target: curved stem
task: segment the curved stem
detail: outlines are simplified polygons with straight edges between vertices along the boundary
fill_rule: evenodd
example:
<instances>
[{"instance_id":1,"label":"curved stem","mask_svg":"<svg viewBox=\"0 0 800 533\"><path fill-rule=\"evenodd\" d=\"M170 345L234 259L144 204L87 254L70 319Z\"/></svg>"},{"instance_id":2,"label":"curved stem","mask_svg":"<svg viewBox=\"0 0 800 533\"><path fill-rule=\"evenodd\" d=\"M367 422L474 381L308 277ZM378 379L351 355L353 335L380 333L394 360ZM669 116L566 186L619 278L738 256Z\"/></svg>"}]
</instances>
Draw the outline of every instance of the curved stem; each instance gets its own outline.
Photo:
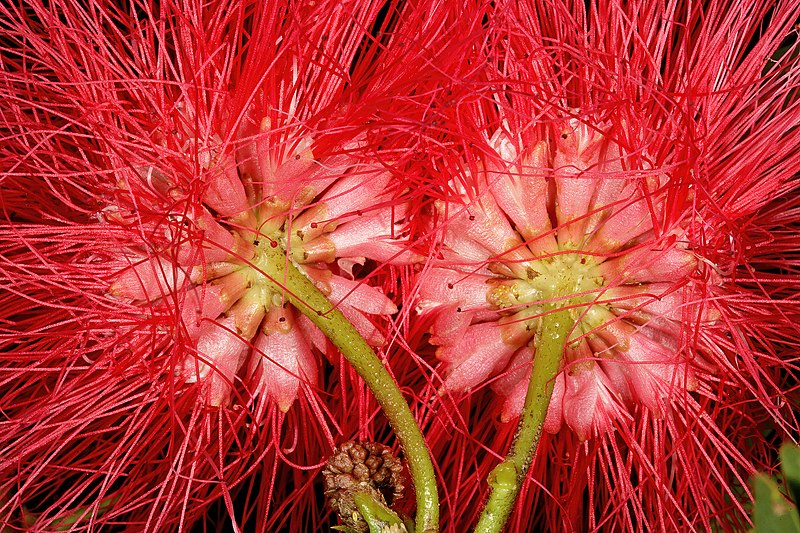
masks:
<instances>
[{"instance_id":1,"label":"curved stem","mask_svg":"<svg viewBox=\"0 0 800 533\"><path fill-rule=\"evenodd\" d=\"M335 308L319 289L288 258L281 246L266 250L264 262L259 261L258 266L275 284L278 289L283 291L287 300L314 323L331 340L366 383L387 417L404 451L416 494L417 510L415 530L419 533L432 533L438 530L439 505L434 471L427 444L406 401L395 382L369 345L339 310Z\"/></svg>"},{"instance_id":2,"label":"curved stem","mask_svg":"<svg viewBox=\"0 0 800 533\"><path fill-rule=\"evenodd\" d=\"M481 533L500 532L508 520L537 448L554 386L554 380L559 370L565 344L574 322L569 311L561 309L546 314L542 317L541 330L536 341L536 347L531 376L522 414L514 441L506 458L492 470L489 477L490 495L478 521L475 531Z\"/></svg>"}]
</instances>

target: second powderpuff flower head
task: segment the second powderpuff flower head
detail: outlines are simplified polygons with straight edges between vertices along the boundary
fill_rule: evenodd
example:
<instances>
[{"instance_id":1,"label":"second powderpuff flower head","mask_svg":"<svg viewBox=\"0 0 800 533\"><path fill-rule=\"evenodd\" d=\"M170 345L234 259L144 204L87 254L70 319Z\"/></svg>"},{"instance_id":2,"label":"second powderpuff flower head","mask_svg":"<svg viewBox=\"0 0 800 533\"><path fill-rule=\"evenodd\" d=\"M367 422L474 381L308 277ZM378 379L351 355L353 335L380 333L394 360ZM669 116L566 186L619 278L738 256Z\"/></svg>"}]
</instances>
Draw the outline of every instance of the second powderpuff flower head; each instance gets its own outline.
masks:
<instances>
[{"instance_id":1,"label":"second powderpuff flower head","mask_svg":"<svg viewBox=\"0 0 800 533\"><path fill-rule=\"evenodd\" d=\"M679 390L694 390L698 384L688 360L680 360L681 320L706 325L713 320L702 292L714 276L691 248L686 229L675 223L657 229L670 191L667 176L627 170L620 147L603 134L576 118L565 121L523 153L505 130L498 130L489 141L506 166L487 172L487 191L471 201L466 192L452 201L436 203L437 214L445 223L441 256L447 267L431 267L420 287L420 310L424 313L437 311L430 342L440 346L437 356L448 364L443 390L467 391L508 370L493 386L507 398L501 415L505 421L520 415L529 377L522 369L532 357L540 318L554 307L568 307L575 322L564 360L564 370L557 379L545 430L556 432L564 421L583 439L608 431L615 419L627 419L625 404L638 403L662 413L665 399Z\"/></svg>"},{"instance_id":2,"label":"second powderpuff flower head","mask_svg":"<svg viewBox=\"0 0 800 533\"><path fill-rule=\"evenodd\" d=\"M746 525L747 476L770 461L770 425L782 438L797 439L798 426L785 383L796 365L797 301L786 289L796 285L796 257L774 233L797 239L796 222L776 221L775 212L796 213L798 163L798 71L792 27L798 12L788 3L753 3L751 12L743 13L722 2L658 6L642 3L589 6L532 1L500 4L488 20L493 44L487 53L495 107L476 107L462 116L464 139L461 163L450 165L448 186L429 211L435 253L420 274L416 306L440 361L437 393L455 398L459 414L445 409L443 424L464 435L461 452L453 452L453 434L447 436L446 484L453 494L475 495L475 479L488 474L486 448L502 455L525 398L543 315L567 308L573 323L543 429L545 433L514 519L517 528L538 524L561 530L627 529L631 530L740 529ZM756 29L769 19L769 32ZM489 402L491 418L479 402ZM765 269L765 255L775 262ZM463 515L453 510L456 525Z\"/></svg>"},{"instance_id":3,"label":"second powderpuff flower head","mask_svg":"<svg viewBox=\"0 0 800 533\"><path fill-rule=\"evenodd\" d=\"M339 308L371 344L381 346L386 319L397 308L372 282L390 266L412 259L400 244L406 209L382 167L361 157L365 143L358 79L360 69L371 61L370 34L381 5L365 2L250 3L238 1L186 6L165 2L126 9L110 1L89 9L70 1L3 8L2 147L2 371L0 442L0 518L6 526L46 529L70 521L77 530L124 523L138 531L186 527L220 496L233 524L251 519L259 529L275 529L292 513L269 514L276 502L302 514L304 505L289 505L314 488L304 470L281 474L276 464L315 468L333 446L336 432L353 432L356 418L343 371L338 379L328 366L325 386L341 381L342 398L321 400L319 385L327 358L339 364L324 336L288 301L281 281L265 274L268 261L281 260L296 266ZM233 506L236 491L258 467L262 485ZM370 279L358 274L369 260Z\"/></svg>"}]
</instances>

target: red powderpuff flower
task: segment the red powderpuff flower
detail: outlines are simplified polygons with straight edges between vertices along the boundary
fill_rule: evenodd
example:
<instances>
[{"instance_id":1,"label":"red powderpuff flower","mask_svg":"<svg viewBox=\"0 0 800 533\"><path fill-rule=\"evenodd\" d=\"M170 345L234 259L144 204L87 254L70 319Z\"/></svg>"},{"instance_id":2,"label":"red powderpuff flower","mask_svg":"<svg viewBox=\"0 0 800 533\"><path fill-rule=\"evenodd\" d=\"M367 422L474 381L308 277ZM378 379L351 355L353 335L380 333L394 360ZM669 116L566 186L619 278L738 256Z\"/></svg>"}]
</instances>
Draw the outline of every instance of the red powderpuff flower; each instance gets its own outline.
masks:
<instances>
[{"instance_id":1,"label":"red powderpuff flower","mask_svg":"<svg viewBox=\"0 0 800 533\"><path fill-rule=\"evenodd\" d=\"M377 268L370 279L358 279L359 266L369 260L383 266L412 259L399 243L405 211L381 166L362 162L364 102L358 99L359 60L371 62L370 30L379 20L379 2L219 2L188 5L166 2L125 5L105 1L84 9L79 2L30 2L20 7L2 7L0 94L2 99L0 305L0 523L13 527L41 530L75 522L74 530L117 526L152 532L188 526L219 497L233 524L248 524L248 529L273 530L294 519L312 529L325 515L305 512L315 501L309 469L320 468L338 433L363 433L369 413L348 369L322 372L328 356L338 363L324 337L262 272L270 250L281 249L375 345L382 344L382 322L397 309L375 285L387 268ZM302 469L280 469L283 462Z\"/></svg>"},{"instance_id":2,"label":"red powderpuff flower","mask_svg":"<svg viewBox=\"0 0 800 533\"><path fill-rule=\"evenodd\" d=\"M541 318L552 304L569 307L575 323L565 357L565 371L558 376L545 430L557 432L563 420L582 438L606 432L614 418L625 418L620 401L638 402L659 413L676 386L693 390L697 385L693 370L677 358L681 322L711 325L716 315L706 307L703 290L720 282L690 247L686 229L676 222L656 229L657 216L665 211L668 175L626 170L619 145L605 136L571 118L549 136L556 139L553 149L543 139L522 157L508 135L500 129L489 141L504 167L486 170L490 190L471 203L467 195L436 203L437 213L446 221L442 238L444 267L432 267L421 282L419 308L423 314L455 306L455 312L435 314L431 342L441 346L436 355L447 364L444 388L464 392L486 381L490 375L508 369L522 369L532 358L531 348ZM495 382L495 388L507 398L502 414L505 421L520 414L530 373L514 371Z\"/></svg>"},{"instance_id":3,"label":"red powderpuff flower","mask_svg":"<svg viewBox=\"0 0 800 533\"><path fill-rule=\"evenodd\" d=\"M398 244L395 226L405 207L381 203L388 199L389 173L353 163L353 156L346 153L314 159L312 137L281 125L274 132L262 106L252 106L231 142L238 147L227 154L220 133L212 131L201 141L192 132L178 133L177 145L190 154L198 152L200 179L207 183L199 198L192 198L180 179L152 166L135 169L131 181L119 183L122 194L144 199L166 190L167 200L149 210L160 215L145 228L151 239L162 238L165 244L155 250L130 245L119 253L122 266L108 290L111 294L158 314L161 304L171 310L178 298L182 329L197 351L179 364L179 372L188 382L203 381L209 405L229 404L233 377L246 366L244 376L256 393L275 400L282 411L287 412L303 384L315 386L317 369L311 346L325 352L326 340L310 320L285 303L285 295L265 273L270 249L287 249L290 260L330 298L370 342L381 345L382 337L367 316L395 314L395 305L377 289L352 278L352 267L369 259L386 264L412 257ZM146 224L138 218L140 205L108 205L101 217L126 226ZM180 125L197 123L196 116L180 116ZM353 150L358 143L350 143L337 149ZM299 119L287 114L288 123Z\"/></svg>"},{"instance_id":4,"label":"red powderpuff flower","mask_svg":"<svg viewBox=\"0 0 800 533\"><path fill-rule=\"evenodd\" d=\"M514 518L515 530L528 530L536 524L556 530L739 530L746 525L747 476L774 461L774 439L798 440L796 379L798 326L797 253L800 243L796 216L800 157L800 77L795 24L800 13L792 2L752 2L746 9L723 2L657 4L645 2L591 6L534 1L499 4L490 18L487 61L494 69L496 114L488 105L474 109L475 132L464 144L462 163L431 212L435 254L419 277L417 307L441 363L439 393L457 398L459 411L443 410L444 426L433 438L435 453L447 453L441 465L452 508L444 511L454 531L475 520L475 512L462 512L479 491L475 485L497 460L485 450L503 455L523 404L543 314L568 308L573 322L544 426L545 434ZM454 452L453 432L465 436ZM485 415L485 401L500 420Z\"/></svg>"}]
</instances>

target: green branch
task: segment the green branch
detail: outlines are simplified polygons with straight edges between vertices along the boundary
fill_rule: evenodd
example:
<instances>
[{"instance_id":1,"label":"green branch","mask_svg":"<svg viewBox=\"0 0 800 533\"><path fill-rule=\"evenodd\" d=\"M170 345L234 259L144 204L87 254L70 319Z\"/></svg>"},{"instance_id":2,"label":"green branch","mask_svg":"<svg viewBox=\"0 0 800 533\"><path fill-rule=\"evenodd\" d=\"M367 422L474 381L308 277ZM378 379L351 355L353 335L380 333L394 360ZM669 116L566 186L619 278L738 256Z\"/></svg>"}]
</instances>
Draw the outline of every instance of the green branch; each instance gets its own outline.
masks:
<instances>
[{"instance_id":1,"label":"green branch","mask_svg":"<svg viewBox=\"0 0 800 533\"><path fill-rule=\"evenodd\" d=\"M536 347L531 376L518 429L510 450L505 460L495 467L489 475L490 496L474 530L479 533L500 532L509 518L538 446L554 385L554 380L559 370L566 341L574 323L569 310L555 310L542 317L541 330L536 340Z\"/></svg>"},{"instance_id":2,"label":"green branch","mask_svg":"<svg viewBox=\"0 0 800 533\"><path fill-rule=\"evenodd\" d=\"M438 531L439 505L434 471L427 444L406 401L395 382L369 345L339 310L335 308L317 287L288 258L281 246L265 250L265 261L259 261L257 266L285 293L286 299L311 320L333 343L363 379L383 410L404 450L415 491L417 504L416 529L417 533L432 533Z\"/></svg>"}]
</instances>

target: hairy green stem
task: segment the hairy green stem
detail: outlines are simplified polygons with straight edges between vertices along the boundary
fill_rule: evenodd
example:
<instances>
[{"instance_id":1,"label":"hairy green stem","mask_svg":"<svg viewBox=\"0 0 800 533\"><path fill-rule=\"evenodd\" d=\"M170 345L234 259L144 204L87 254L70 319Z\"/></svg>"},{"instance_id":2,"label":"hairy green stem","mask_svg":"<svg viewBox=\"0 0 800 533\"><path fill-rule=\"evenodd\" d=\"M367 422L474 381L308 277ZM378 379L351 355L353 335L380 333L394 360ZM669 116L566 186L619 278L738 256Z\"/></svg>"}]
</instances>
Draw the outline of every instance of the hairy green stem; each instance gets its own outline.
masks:
<instances>
[{"instance_id":1,"label":"hairy green stem","mask_svg":"<svg viewBox=\"0 0 800 533\"><path fill-rule=\"evenodd\" d=\"M489 476L490 496L482 512L475 530L478 533L501 532L511 513L537 448L554 386L554 380L559 370L566 341L574 323L569 311L561 309L548 313L542 317L541 330L536 340L536 347L531 376L519 425L509 453L503 461L493 469Z\"/></svg>"},{"instance_id":2,"label":"hairy green stem","mask_svg":"<svg viewBox=\"0 0 800 533\"><path fill-rule=\"evenodd\" d=\"M259 261L257 266L284 292L285 298L310 319L333 343L363 379L382 408L403 448L416 494L417 509L415 530L419 533L438 532L439 505L434 471L427 444L406 401L395 382L369 345L339 310L335 308L319 289L288 258L281 246L266 250L264 261Z\"/></svg>"}]
</instances>

